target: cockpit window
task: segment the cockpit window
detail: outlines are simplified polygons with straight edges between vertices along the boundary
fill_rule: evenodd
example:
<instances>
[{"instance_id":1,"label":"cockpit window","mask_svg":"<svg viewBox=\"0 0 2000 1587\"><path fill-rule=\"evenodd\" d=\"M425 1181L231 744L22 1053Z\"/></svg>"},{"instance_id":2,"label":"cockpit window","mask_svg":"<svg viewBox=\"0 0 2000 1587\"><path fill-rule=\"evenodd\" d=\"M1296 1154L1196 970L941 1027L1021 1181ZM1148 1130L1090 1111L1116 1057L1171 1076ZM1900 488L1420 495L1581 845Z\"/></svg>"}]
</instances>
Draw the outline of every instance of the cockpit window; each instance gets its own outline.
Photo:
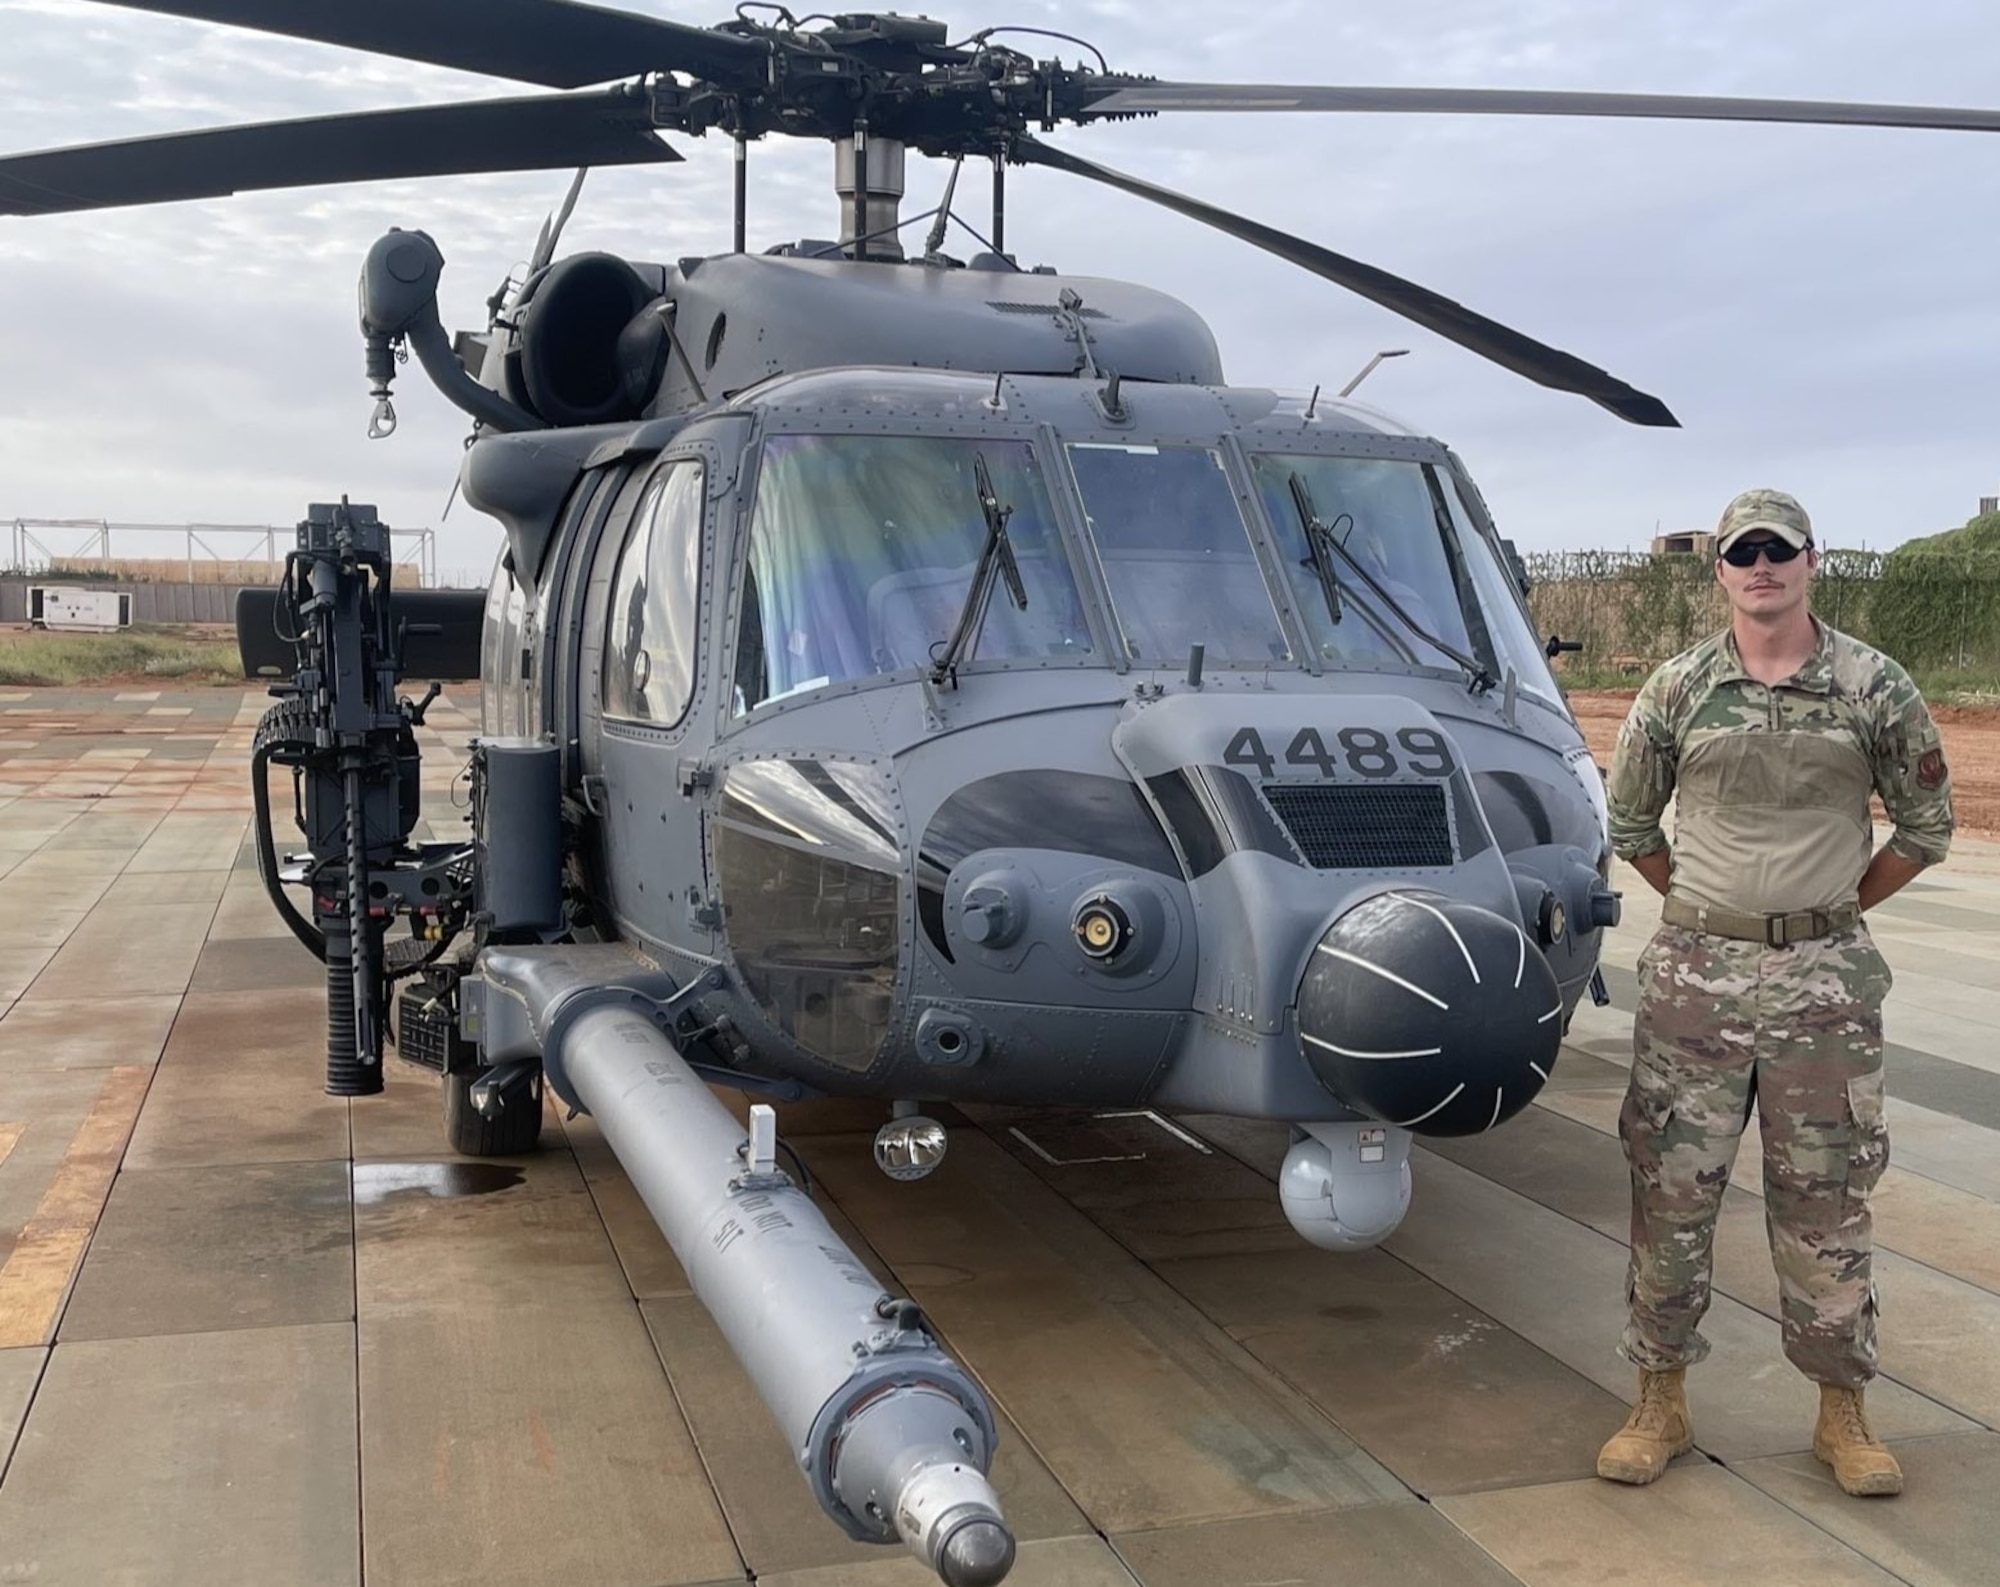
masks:
<instances>
[{"instance_id":1,"label":"cockpit window","mask_svg":"<svg viewBox=\"0 0 2000 1587\"><path fill-rule=\"evenodd\" d=\"M604 708L607 716L671 727L684 718L693 693L705 474L699 461L669 463L650 484L636 511L613 576L609 608L611 629L605 653Z\"/></svg>"},{"instance_id":2,"label":"cockpit window","mask_svg":"<svg viewBox=\"0 0 2000 1587\"><path fill-rule=\"evenodd\" d=\"M1517 586L1475 524L1454 476L1448 470L1438 469L1439 490L1450 514L1500 662L1514 671L1520 688L1555 706L1560 706L1561 694L1548 667L1545 651L1516 593Z\"/></svg>"},{"instance_id":3,"label":"cockpit window","mask_svg":"<svg viewBox=\"0 0 2000 1587\"><path fill-rule=\"evenodd\" d=\"M1321 660L1457 668L1456 662L1405 624L1337 556L1332 563L1344 598L1342 616L1336 620L1323 591L1292 488L1294 473L1305 483L1315 515L1335 540L1421 628L1461 653L1476 654L1450 552L1442 533L1427 464L1381 459L1262 454L1251 459L1257 487L1279 543L1297 607Z\"/></svg>"},{"instance_id":4,"label":"cockpit window","mask_svg":"<svg viewBox=\"0 0 2000 1587\"><path fill-rule=\"evenodd\" d=\"M1290 649L1253 550L1239 505L1218 451L1203 447L1074 443L1066 451L1131 658L1152 663L1181 661L1198 642L1211 662L1257 663L1290 660Z\"/></svg>"},{"instance_id":5,"label":"cockpit window","mask_svg":"<svg viewBox=\"0 0 2000 1587\"><path fill-rule=\"evenodd\" d=\"M983 456L998 502L1009 511L1004 526L1028 604L1018 608L1004 583L994 590L968 662L1006 658L1077 658L1092 652L1083 609L1046 488L1029 443L1015 440L779 434L765 441L750 531L749 566L737 642L736 709L740 715L771 699L844 680L929 666L943 653L962 614L989 531L977 482L977 460Z\"/></svg>"}]
</instances>

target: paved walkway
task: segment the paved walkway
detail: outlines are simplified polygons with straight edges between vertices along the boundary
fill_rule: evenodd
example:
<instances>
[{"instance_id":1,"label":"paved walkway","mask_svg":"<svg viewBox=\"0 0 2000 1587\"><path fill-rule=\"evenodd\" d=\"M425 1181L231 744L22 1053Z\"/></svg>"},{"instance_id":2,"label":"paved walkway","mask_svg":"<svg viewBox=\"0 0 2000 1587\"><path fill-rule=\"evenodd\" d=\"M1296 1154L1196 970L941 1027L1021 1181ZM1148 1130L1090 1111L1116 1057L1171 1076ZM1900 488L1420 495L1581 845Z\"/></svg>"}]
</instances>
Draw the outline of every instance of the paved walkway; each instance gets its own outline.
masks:
<instances>
[{"instance_id":1,"label":"paved walkway","mask_svg":"<svg viewBox=\"0 0 2000 1587\"><path fill-rule=\"evenodd\" d=\"M848 1544L818 1514L779 1440L590 1123L550 1120L547 1151L515 1163L459 1164L442 1151L434 1083L394 1062L387 1096L348 1103L321 1095L321 972L271 915L248 858L245 760L259 695L35 692L0 699L0 1583L679 1587L754 1579L781 1587L920 1587L928 1578L900 1554ZM869 1161L877 1108L795 1109L782 1121L855 1248L918 1299L1006 1417L998 1481L1024 1539L1020 1587L1221 1587L1294 1582L1362 1587L1990 1583L2000 1542L2000 849L1973 842L1871 918L1899 980L1889 1011L1894 1161L1878 1198L1886 1378L1870 1400L1910 1475L1901 1500L1847 1501L1806 1453L1814 1397L1780 1355L1751 1138L1720 1230L1712 1357L1692 1385L1701 1446L1652 1490L1619 1490L1588 1475L1633 1386L1611 1347L1620 1320L1626 1188L1614 1130L1646 907L1628 875L1632 919L1607 956L1614 1007L1581 1011L1551 1092L1501 1133L1419 1152L1415 1210L1385 1249L1344 1258L1312 1252L1290 1234L1272 1186L1285 1131L1221 1120L976 1111L931 1181L894 1186ZM450 738L471 726L449 700L432 711L428 819L447 829Z\"/></svg>"}]
</instances>

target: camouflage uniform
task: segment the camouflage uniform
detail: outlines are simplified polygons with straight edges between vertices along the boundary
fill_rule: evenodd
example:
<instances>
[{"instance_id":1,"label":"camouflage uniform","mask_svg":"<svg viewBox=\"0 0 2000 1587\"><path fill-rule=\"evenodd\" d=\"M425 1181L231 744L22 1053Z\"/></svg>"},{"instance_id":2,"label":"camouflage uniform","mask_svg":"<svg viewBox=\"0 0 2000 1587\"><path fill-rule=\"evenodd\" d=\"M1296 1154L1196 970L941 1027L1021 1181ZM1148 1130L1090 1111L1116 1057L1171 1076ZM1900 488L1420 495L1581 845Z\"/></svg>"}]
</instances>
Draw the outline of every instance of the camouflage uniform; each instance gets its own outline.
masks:
<instances>
[{"instance_id":1,"label":"camouflage uniform","mask_svg":"<svg viewBox=\"0 0 2000 1587\"><path fill-rule=\"evenodd\" d=\"M1642 954L1632 1078L1619 1123L1633 1181L1629 1322L1619 1349L1642 1370L1668 1371L1701 1361L1709 1347L1696 1329L1709 1303L1714 1222L1752 1101L1758 1099L1765 1166L1767 1228L1779 1283L1785 1352L1805 1375L1821 1383L1859 1389L1877 1369L1869 1196L1888 1159L1883 1111L1881 1006L1892 977L1859 920L1843 930L1777 947L1667 923ZM1648 680L1622 729L1609 779L1613 848L1627 860L1667 847L1659 820L1670 797L1678 797L1669 910L1702 906L1755 916L1851 906L1873 842L1867 796L1878 792L1896 829L1888 847L1922 865L1944 858L1952 826L1949 779L1936 729L1918 690L1899 664L1816 621L1818 648L1792 677L1773 687L1749 678L1727 629L1664 665Z\"/></svg>"}]
</instances>

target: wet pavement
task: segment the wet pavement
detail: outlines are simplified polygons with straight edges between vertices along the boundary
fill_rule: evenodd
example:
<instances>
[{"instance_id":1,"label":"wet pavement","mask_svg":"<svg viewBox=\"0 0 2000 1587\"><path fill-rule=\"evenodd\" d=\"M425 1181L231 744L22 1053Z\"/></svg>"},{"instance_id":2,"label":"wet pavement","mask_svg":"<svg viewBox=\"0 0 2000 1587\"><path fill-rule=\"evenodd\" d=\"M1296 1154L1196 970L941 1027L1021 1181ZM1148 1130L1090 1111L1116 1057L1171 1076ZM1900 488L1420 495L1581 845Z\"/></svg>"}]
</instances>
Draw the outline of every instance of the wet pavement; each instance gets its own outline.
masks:
<instances>
[{"instance_id":1,"label":"wet pavement","mask_svg":"<svg viewBox=\"0 0 2000 1587\"><path fill-rule=\"evenodd\" d=\"M259 694L0 690L0 1582L684 1587L755 1580L783 1587L918 1587L929 1578L901 1554L850 1543L819 1515L791 1458L592 1125L549 1116L543 1152L515 1161L463 1163L443 1149L435 1080L392 1060L387 1095L350 1102L324 1097L322 973L264 901L249 854L246 765ZM1846 1500L1808 1453L1814 1395L1781 1357L1752 1132L1718 1230L1712 1359L1690 1379L1700 1447L1651 1490L1621 1490L1591 1477L1595 1447L1621 1419L1634 1383L1612 1350L1622 1307L1626 1181L1614 1131L1631 1029L1632 968L1651 916L1627 874L1631 918L1606 953L1613 1007L1580 1010L1551 1089L1501 1132L1419 1149L1413 1212L1383 1249L1342 1257L1311 1251L1283 1223L1273 1182L1286 1131L1222 1119L969 1110L930 1180L894 1185L871 1165L879 1108L824 1104L780 1113L835 1225L885 1278L913 1296L994 1397L1004 1436L995 1478L1022 1539L1020 1587L1501 1584L1988 1583L2000 1551L2000 928L2000 846L1970 842L1870 918L1898 980L1888 1008L1893 1161L1877 1197L1884 1375L1869 1404L1910 1479L1899 1500ZM448 788L471 702L446 698L426 728L427 820L438 835L463 829Z\"/></svg>"}]
</instances>

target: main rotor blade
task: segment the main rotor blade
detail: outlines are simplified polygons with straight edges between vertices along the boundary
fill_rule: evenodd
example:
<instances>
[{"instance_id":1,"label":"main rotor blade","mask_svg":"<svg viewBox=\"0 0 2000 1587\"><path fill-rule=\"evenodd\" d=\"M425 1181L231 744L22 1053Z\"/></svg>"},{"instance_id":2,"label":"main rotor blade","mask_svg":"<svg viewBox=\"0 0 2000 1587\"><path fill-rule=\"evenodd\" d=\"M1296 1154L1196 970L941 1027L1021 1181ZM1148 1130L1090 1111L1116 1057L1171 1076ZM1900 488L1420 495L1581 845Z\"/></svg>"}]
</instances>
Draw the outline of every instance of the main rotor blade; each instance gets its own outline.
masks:
<instances>
[{"instance_id":1,"label":"main rotor blade","mask_svg":"<svg viewBox=\"0 0 2000 1587\"><path fill-rule=\"evenodd\" d=\"M1501 325L1427 289L1294 236L1179 193L1087 161L1067 151L1022 136L1011 146L1016 159L1097 181L1168 208L1238 238L1349 289L1475 353L1547 387L1584 395L1627 421L1647 426L1678 427L1678 422L1660 400L1635 389L1598 368Z\"/></svg>"},{"instance_id":2,"label":"main rotor blade","mask_svg":"<svg viewBox=\"0 0 2000 1587\"><path fill-rule=\"evenodd\" d=\"M646 102L624 93L488 100L249 125L74 147L0 159L0 215L31 215L221 196L238 191L437 175L678 161L682 157L655 136Z\"/></svg>"},{"instance_id":3,"label":"main rotor blade","mask_svg":"<svg viewBox=\"0 0 2000 1587\"><path fill-rule=\"evenodd\" d=\"M230 25L557 88L574 88L668 70L725 82L763 78L767 53L762 45L737 36L567 0L105 0L129 8Z\"/></svg>"},{"instance_id":4,"label":"main rotor blade","mask_svg":"<svg viewBox=\"0 0 2000 1587\"><path fill-rule=\"evenodd\" d=\"M1532 90L1207 84L1166 82L1112 89L1090 103L1084 115L1169 111L1254 112L1424 113L1714 120L2000 132L2000 113L1992 110L1819 101Z\"/></svg>"}]
</instances>

